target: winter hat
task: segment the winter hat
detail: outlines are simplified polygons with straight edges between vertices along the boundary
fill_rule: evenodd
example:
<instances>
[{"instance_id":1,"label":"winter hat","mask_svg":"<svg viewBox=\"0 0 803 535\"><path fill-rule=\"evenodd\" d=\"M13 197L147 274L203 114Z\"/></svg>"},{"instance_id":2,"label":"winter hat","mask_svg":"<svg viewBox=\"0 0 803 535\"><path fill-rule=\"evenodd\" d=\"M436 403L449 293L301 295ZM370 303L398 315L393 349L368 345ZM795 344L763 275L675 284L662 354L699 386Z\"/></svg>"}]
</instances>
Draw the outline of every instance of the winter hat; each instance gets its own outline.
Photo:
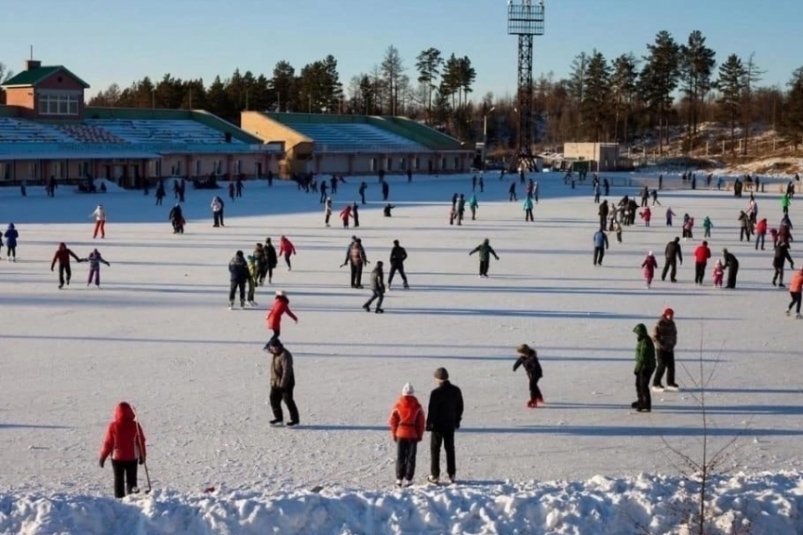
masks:
<instances>
[{"instance_id":1,"label":"winter hat","mask_svg":"<svg viewBox=\"0 0 803 535\"><path fill-rule=\"evenodd\" d=\"M394 245L398 246L399 244L399 240L394 240L393 243Z\"/></svg>"},{"instance_id":2,"label":"winter hat","mask_svg":"<svg viewBox=\"0 0 803 535\"><path fill-rule=\"evenodd\" d=\"M410 396L414 395L415 391L413 386L411 383L407 382L408 383L405 383L402 389L402 395L405 396Z\"/></svg>"},{"instance_id":3,"label":"winter hat","mask_svg":"<svg viewBox=\"0 0 803 535\"><path fill-rule=\"evenodd\" d=\"M524 354L529 354L531 350L531 348L526 344L521 344L516 349L517 353Z\"/></svg>"},{"instance_id":4,"label":"winter hat","mask_svg":"<svg viewBox=\"0 0 803 535\"><path fill-rule=\"evenodd\" d=\"M283 349L283 346L279 339L275 339L270 341L265 345L264 349L269 351L272 350L279 350Z\"/></svg>"},{"instance_id":5,"label":"winter hat","mask_svg":"<svg viewBox=\"0 0 803 535\"><path fill-rule=\"evenodd\" d=\"M441 367L437 369L436 370L434 374L434 378L441 381L446 380L448 380L449 376L448 372L445 368Z\"/></svg>"},{"instance_id":6,"label":"winter hat","mask_svg":"<svg viewBox=\"0 0 803 535\"><path fill-rule=\"evenodd\" d=\"M649 251L648 254L648 256L653 257L651 256L655 256L654 255L653 251Z\"/></svg>"},{"instance_id":7,"label":"winter hat","mask_svg":"<svg viewBox=\"0 0 803 535\"><path fill-rule=\"evenodd\" d=\"M668 307L666 307L663 312L662 316L667 319L672 320L674 316L674 312L672 308Z\"/></svg>"},{"instance_id":8,"label":"winter hat","mask_svg":"<svg viewBox=\"0 0 803 535\"><path fill-rule=\"evenodd\" d=\"M238 250L236 253L236 256L239 257L243 257L244 255L243 251L242 250Z\"/></svg>"},{"instance_id":9,"label":"winter hat","mask_svg":"<svg viewBox=\"0 0 803 535\"><path fill-rule=\"evenodd\" d=\"M278 297L282 297L286 296L286 293L282 290L277 290L275 293L276 296Z\"/></svg>"}]
</instances>

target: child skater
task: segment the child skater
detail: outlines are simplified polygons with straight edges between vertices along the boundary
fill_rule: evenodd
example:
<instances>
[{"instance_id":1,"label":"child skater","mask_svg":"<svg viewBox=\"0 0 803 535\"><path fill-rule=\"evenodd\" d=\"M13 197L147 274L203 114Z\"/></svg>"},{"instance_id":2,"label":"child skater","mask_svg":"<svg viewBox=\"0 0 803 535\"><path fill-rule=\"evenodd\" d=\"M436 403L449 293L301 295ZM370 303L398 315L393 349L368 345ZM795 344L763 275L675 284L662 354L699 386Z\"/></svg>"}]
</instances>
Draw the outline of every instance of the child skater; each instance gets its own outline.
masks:
<instances>
[{"instance_id":1,"label":"child skater","mask_svg":"<svg viewBox=\"0 0 803 535\"><path fill-rule=\"evenodd\" d=\"M656 260L652 251L649 251L647 256L643 262L641 266L643 269L643 274L646 281L646 286L648 289L651 287L651 283L654 277L655 269L659 268Z\"/></svg>"},{"instance_id":2,"label":"child skater","mask_svg":"<svg viewBox=\"0 0 803 535\"><path fill-rule=\"evenodd\" d=\"M530 398L527 403L527 407L532 408L536 408L539 403L544 406L544 400L541 392L538 386L538 381L542 378L543 374L542 369L537 357L537 352L526 344L522 344L516 349L519 356L513 367L514 373L521 365L525 368L529 381Z\"/></svg>"},{"instance_id":3,"label":"child skater","mask_svg":"<svg viewBox=\"0 0 803 535\"><path fill-rule=\"evenodd\" d=\"M100 288L100 264L102 263L110 267L110 263L103 258L97 248L84 260L89 262L90 266L89 274L87 284L87 286L90 286L94 280L96 287Z\"/></svg>"},{"instance_id":4,"label":"child skater","mask_svg":"<svg viewBox=\"0 0 803 535\"><path fill-rule=\"evenodd\" d=\"M717 260L717 262L713 270L713 282L715 287L722 288L724 273L724 268L721 260Z\"/></svg>"},{"instance_id":5,"label":"child skater","mask_svg":"<svg viewBox=\"0 0 803 535\"><path fill-rule=\"evenodd\" d=\"M422 440L425 429L425 416L424 411L416 397L412 384L406 383L403 387L401 396L392 409L389 421L392 437L397 446L396 475L396 485L400 487L411 485L414 477L417 448L417 443Z\"/></svg>"}]
</instances>

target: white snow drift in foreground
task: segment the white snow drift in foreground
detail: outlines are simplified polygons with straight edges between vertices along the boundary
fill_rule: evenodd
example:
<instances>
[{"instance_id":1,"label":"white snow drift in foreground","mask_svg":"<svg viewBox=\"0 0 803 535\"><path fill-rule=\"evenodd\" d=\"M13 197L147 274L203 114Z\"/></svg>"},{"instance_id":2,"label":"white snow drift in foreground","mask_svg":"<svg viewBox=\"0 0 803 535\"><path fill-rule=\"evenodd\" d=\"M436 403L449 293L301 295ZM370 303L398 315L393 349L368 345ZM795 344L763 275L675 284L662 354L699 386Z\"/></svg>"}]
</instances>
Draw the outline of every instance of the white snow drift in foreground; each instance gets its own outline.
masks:
<instances>
[{"instance_id":1,"label":"white snow drift in foreground","mask_svg":"<svg viewBox=\"0 0 803 535\"><path fill-rule=\"evenodd\" d=\"M521 202L507 202L509 180L487 173L477 220L448 226L449 200L456 191L471 195L471 176L389 178L394 217L384 218L376 180L371 178L359 229L324 226L319 194L304 194L288 183L247 182L244 198L226 202L225 228L212 228L209 205L213 192L189 189L185 206L186 234L173 235L166 217L173 199L160 206L140 192L109 190L108 194L80 195L61 187L53 199L31 186L25 199L14 189L0 188L0 230L13 220L20 234L16 263L0 260L0 534L43 534L434 533L682 533L691 507L673 449L699 461L705 435L711 453L737 439L722 465L728 475L714 481L712 528L720 533L800 534L801 527L803 396L800 380L802 321L784 315L790 294L772 286L772 251L739 241L738 214L749 202L725 190L684 188L677 175L667 176L649 228L639 219L618 244L613 235L602 266L592 266L592 236L599 224L590 184L565 185L557 173L534 175L541 187L534 223L525 223ZM456 440L458 486L394 489L395 448L386 422L404 383L412 382L425 408L440 365L463 391L466 409ZM113 500L111 469L97 467L98 449L113 409L121 399L134 403L147 435L153 495ZM634 324L653 326L665 305L673 307L679 334L675 352L681 391L653 394L653 413L633 413ZM277 289L286 291L300 322L283 321L282 341L293 352L301 426L270 428L265 311ZM249 253L257 242L284 234L297 246L291 272L280 262L271 285L257 288L258 308L228 311L228 262L238 248ZM352 233L361 237L370 261L387 260L394 238L408 249L409 292L396 279L379 315L361 310L370 291L350 289L347 270L340 268ZM678 235L683 213L696 217L695 239L681 243L684 259L675 284L658 280L647 290L640 266L648 250L654 251L662 268L664 245ZM60 291L49 264L61 240L83 258L97 247L112 266L102 268L102 289L86 288L87 265L74 263L72 284ZM522 371L512 373L517 344L535 346L544 369L545 407L526 409L527 379ZM741 260L736 290L713 289L709 271L725 246ZM693 284L693 248L701 241L704 216L715 222L704 287ZM756 196L760 213L774 228L780 219L779 178ZM641 183L657 184L656 176L605 175L615 179L609 201L637 193ZM499 255L486 280L477 277L477 257L467 253L487 237ZM99 201L107 209L106 239L92 240L90 214ZM335 211L356 199L360 178L349 178L335 196ZM428 435L418 447L416 484L429 474ZM707 431L703 430L697 379L701 363L706 377ZM794 198L789 215L803 234L803 200ZM799 234L790 251L797 267L803 266ZM677 214L673 228L663 225L667 206Z\"/></svg>"},{"instance_id":2,"label":"white snow drift in foreground","mask_svg":"<svg viewBox=\"0 0 803 535\"><path fill-rule=\"evenodd\" d=\"M0 533L86 533L198 535L217 533L259 534L272 533L357 534L443 533L462 534L497 533L533 534L538 533L570 534L689 533L683 525L696 508L690 496L698 487L682 479L643 475L633 478L614 479L598 476L584 482L547 482L525 485L462 485L442 488L424 487L393 491L376 491L345 489L324 489L318 494L307 491L272 494L218 491L208 494L185 495L169 491L156 491L152 496L117 499L65 494L5 496L0 499ZM755 535L795 534L803 531L803 473L786 472L777 474L740 475L714 480L711 488L716 495L706 528L709 534L749 533Z\"/></svg>"}]
</instances>

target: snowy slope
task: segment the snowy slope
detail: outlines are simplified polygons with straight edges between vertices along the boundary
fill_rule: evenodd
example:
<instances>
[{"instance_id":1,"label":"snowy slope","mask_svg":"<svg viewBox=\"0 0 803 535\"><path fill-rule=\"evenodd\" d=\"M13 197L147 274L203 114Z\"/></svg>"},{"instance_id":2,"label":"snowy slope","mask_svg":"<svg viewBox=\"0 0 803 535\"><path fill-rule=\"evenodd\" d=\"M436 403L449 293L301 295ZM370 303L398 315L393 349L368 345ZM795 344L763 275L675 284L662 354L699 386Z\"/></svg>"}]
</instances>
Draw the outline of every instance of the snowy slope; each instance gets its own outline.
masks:
<instances>
[{"instance_id":1,"label":"snowy slope","mask_svg":"<svg viewBox=\"0 0 803 535\"><path fill-rule=\"evenodd\" d=\"M597 219L588 184L572 191L555 175L538 175L542 193L534 224L524 224L520 203L506 203L507 182L488 175L477 222L448 226L448 201L453 192L470 193L470 177L390 179L394 217L382 218L375 179L368 180L370 205L362 210L360 229L325 228L317 195L300 193L291 184L248 183L245 199L226 203L226 228L211 228L208 191L188 190L186 235L171 234L165 207L133 191L84 196L60 190L53 200L32 187L24 200L14 191L0 191L0 218L15 222L21 234L17 264L0 261L2 362L0 366L0 493L0 529L14 533L25 520L37 530L50 499L59 507L47 517L57 525L72 526L71 508L90 508L83 516L102 526L124 506L97 496L110 495L111 473L96 467L97 450L113 406L122 398L135 403L148 436L150 470L158 492L155 504L141 503L144 513L162 506L159 524L142 532L193 530L188 511L225 511L242 494L244 510L230 513L235 524L271 503L286 503L291 522L313 521L301 504L319 499L332 524L316 524L315 532L360 532L360 517L346 521L329 512L354 504L398 500L391 488L395 449L386 427L387 414L405 382L412 381L425 405L435 368L445 365L466 399L465 419L457 438L458 478L468 483L451 490L418 489L384 509L401 516L396 527L381 514L366 520L391 532L448 531L462 504L495 503L519 492L538 501L557 500L558 521L570 516L573 500L587 501L584 492L614 500L619 491L599 490L597 473L637 489L645 511L677 484L641 473L677 474L678 459L661 442L697 456L703 432L693 384L701 351L706 374L714 372L707 395L714 447L741 435L726 468L746 473L752 489L774 503L800 484L803 399L797 372L802 355L800 323L783 315L789 294L770 287L772 253L738 242L737 214L748 203L725 192L670 190L659 197L677 213L714 220L713 254L728 246L742 264L736 292L693 286L692 243L685 243L678 285L658 282L646 290L639 266L648 249L656 251L661 268L663 245L681 230L665 228L660 207L649 230L640 223L625 230L624 244L611 243L603 268L591 266L591 239ZM654 395L652 415L632 414L634 325L641 321L651 327L666 304L674 308L680 334L677 352L682 393ZM300 323L284 322L282 338L295 357L300 429L269 429L264 309L277 288L287 291ZM299 249L291 273L280 263L272 287L258 288L256 310L227 311L228 261L236 249L251 250L255 242L285 233ZM383 317L360 309L369 292L349 289L346 268L338 269L352 233L362 237L369 260L386 259L394 238L408 249L411 290L389 292ZM102 269L103 290L84 287L86 264L74 264L73 285L60 292L48 267L58 241L65 241L82 257L97 246L113 266ZM522 506L457 525L454 532L503 532L564 529ZM524 341L537 347L544 369L545 409L526 410L526 376L511 372L515 346ZM486 281L476 278L477 259L466 254L487 236L500 256ZM108 208L107 239L92 241L89 215L98 200ZM758 196L760 214L775 224L780 217L777 186ZM404 523L415 495L415 509L435 516L436 524ZM417 478L423 480L429 469L427 442L419 448ZM799 496L781 516L799 531ZM334 205L355 200L358 180L352 178ZM320 484L343 489L305 498L302 491ZM214 496L196 496L209 485L227 490ZM617 187L611 200L636 190ZM791 220L800 221L800 206L794 201ZM753 523L762 511L745 505ZM790 471L780 475L749 475L767 471ZM263 533L273 520L259 518Z\"/></svg>"}]
</instances>

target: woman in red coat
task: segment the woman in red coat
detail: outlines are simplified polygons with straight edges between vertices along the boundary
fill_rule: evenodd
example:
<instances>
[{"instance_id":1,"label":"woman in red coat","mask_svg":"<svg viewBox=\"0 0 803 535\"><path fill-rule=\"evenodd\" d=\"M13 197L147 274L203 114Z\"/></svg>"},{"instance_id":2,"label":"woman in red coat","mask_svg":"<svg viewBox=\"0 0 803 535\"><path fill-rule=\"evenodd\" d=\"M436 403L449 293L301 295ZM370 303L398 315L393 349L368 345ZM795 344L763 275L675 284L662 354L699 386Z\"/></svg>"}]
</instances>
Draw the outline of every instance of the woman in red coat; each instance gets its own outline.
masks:
<instances>
[{"instance_id":1,"label":"woman in red coat","mask_svg":"<svg viewBox=\"0 0 803 535\"><path fill-rule=\"evenodd\" d=\"M279 255L284 257L286 263L288 267L288 270L291 270L290 256L297 254L294 245L283 234L280 238L279 249Z\"/></svg>"},{"instance_id":2,"label":"woman in red coat","mask_svg":"<svg viewBox=\"0 0 803 535\"><path fill-rule=\"evenodd\" d=\"M107 458L111 454L114 477L114 487L115 497L121 498L128 494L139 492L137 485L137 463L144 464L146 457L145 436L141 427L136 421L134 411L127 402L120 402L116 407L113 420L109 423L99 456L99 464L102 469Z\"/></svg>"},{"instance_id":3,"label":"woman in red coat","mask_svg":"<svg viewBox=\"0 0 803 535\"><path fill-rule=\"evenodd\" d=\"M393 440L397 443L396 482L398 486L406 486L410 485L414 477L417 448L417 443L422 440L426 421L424 411L414 394L414 388L410 383L406 383L402 390L402 395L394 406L390 416L389 423Z\"/></svg>"},{"instance_id":4,"label":"woman in red coat","mask_svg":"<svg viewBox=\"0 0 803 535\"><path fill-rule=\"evenodd\" d=\"M658 268L657 260L656 260L652 251L649 251L648 255L643 262L641 266L643 269L643 273L646 283L647 288L651 288L651 283L654 277L655 269Z\"/></svg>"},{"instance_id":5,"label":"woman in red coat","mask_svg":"<svg viewBox=\"0 0 803 535\"><path fill-rule=\"evenodd\" d=\"M271 308L266 317L267 328L273 331L273 335L268 343L275 340L279 339L281 326L281 318L285 313L293 319L297 323L298 319L294 313L289 309L289 300L284 291L278 290Z\"/></svg>"}]
</instances>

